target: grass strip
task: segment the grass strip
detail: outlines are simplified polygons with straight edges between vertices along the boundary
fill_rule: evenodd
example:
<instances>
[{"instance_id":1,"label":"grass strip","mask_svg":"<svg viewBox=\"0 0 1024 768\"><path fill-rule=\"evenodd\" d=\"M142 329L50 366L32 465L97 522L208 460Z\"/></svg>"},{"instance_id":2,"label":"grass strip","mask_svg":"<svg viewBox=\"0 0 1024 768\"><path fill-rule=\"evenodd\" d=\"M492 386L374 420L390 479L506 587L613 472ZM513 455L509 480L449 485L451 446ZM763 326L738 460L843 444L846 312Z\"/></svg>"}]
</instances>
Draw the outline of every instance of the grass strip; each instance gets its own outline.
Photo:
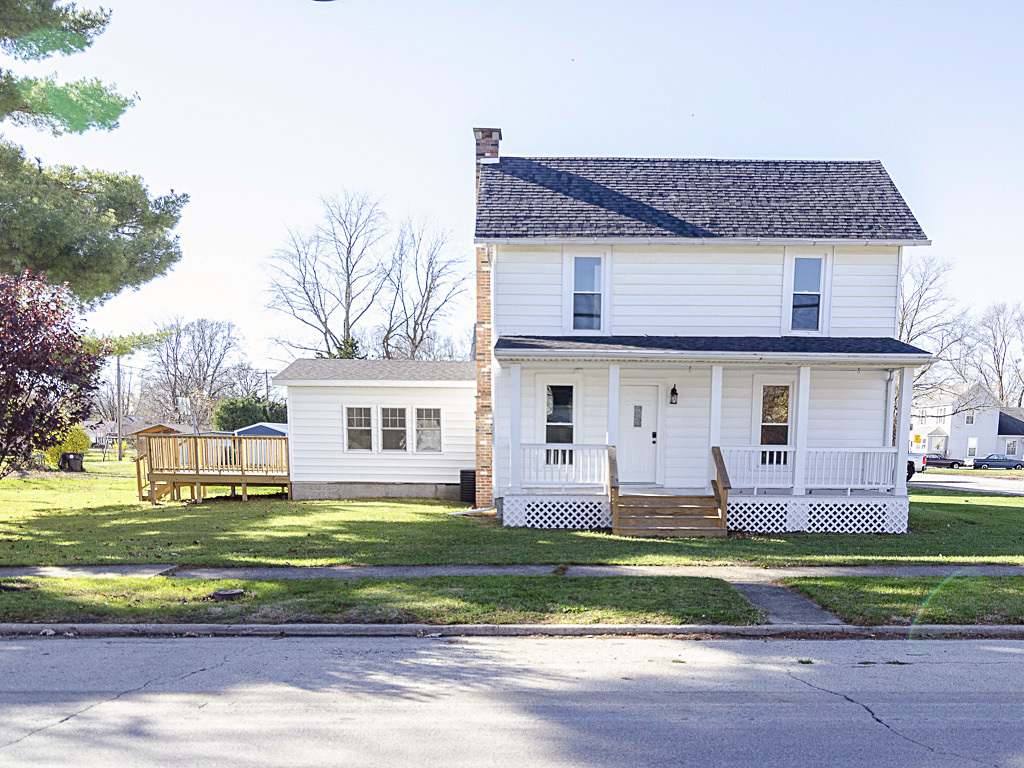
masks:
<instances>
[{"instance_id":1,"label":"grass strip","mask_svg":"<svg viewBox=\"0 0 1024 768\"><path fill-rule=\"evenodd\" d=\"M785 579L785 585L805 595L847 622L859 625L938 624L1024 624L1024 576L966 576L909 578L883 577L813 577Z\"/></svg>"},{"instance_id":2,"label":"grass strip","mask_svg":"<svg viewBox=\"0 0 1024 768\"><path fill-rule=\"evenodd\" d=\"M718 579L666 577L568 577L552 576L523 576L438 577L404 580L351 579L251 580L206 581L168 578L93 578L49 579L25 577L0 581L0 622L29 622L173 623L182 622L259 623L395 623L468 624L549 623L758 624L764 616L731 587ZM241 589L245 595L235 602L214 602L209 596L214 590Z\"/></svg>"},{"instance_id":3,"label":"grass strip","mask_svg":"<svg viewBox=\"0 0 1024 768\"><path fill-rule=\"evenodd\" d=\"M183 564L225 566L366 564L371 565L518 564L627 564L664 565L749 563L768 566L808 565L996 563L1024 565L1024 498L939 491L916 492L911 498L909 535L787 533L695 539L635 539L613 536L610 532L503 528L492 518L450 517L458 505L423 500L291 501L254 496L249 502L214 500L201 504L167 503L155 507L136 499L133 465L89 462L87 473L42 473L0 480L0 565L50 565Z\"/></svg>"}]
</instances>

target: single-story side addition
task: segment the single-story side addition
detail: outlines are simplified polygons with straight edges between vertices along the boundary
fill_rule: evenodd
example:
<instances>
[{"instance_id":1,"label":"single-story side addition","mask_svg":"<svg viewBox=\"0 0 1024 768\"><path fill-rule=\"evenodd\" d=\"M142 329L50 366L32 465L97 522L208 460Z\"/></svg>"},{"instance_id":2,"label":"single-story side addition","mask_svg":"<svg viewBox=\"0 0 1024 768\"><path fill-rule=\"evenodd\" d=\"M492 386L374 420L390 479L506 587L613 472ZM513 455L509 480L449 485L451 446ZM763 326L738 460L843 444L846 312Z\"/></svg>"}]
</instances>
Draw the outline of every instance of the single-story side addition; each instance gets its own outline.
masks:
<instances>
[{"instance_id":1,"label":"single-story side addition","mask_svg":"<svg viewBox=\"0 0 1024 768\"><path fill-rule=\"evenodd\" d=\"M476 366L471 362L303 359L294 362L274 378L275 385L286 388L288 408L289 460L293 499L318 499L423 497L455 500L459 498L460 471L474 469Z\"/></svg>"}]
</instances>

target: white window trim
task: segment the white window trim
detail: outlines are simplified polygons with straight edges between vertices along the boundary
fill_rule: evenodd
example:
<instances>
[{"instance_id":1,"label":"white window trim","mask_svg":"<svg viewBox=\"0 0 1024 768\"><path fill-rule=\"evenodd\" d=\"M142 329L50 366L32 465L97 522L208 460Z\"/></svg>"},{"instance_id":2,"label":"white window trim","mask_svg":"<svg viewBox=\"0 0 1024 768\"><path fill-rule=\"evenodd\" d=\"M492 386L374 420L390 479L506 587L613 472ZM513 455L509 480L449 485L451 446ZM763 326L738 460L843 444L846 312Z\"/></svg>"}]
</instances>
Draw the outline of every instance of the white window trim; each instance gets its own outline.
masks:
<instances>
[{"instance_id":1,"label":"white window trim","mask_svg":"<svg viewBox=\"0 0 1024 768\"><path fill-rule=\"evenodd\" d=\"M1009 438L1005 440L1005 455L1013 457L1017 457L1018 447L1018 440L1015 438ZM1011 452L1009 449L1011 443L1013 444L1014 450Z\"/></svg>"},{"instance_id":2,"label":"white window trim","mask_svg":"<svg viewBox=\"0 0 1024 768\"><path fill-rule=\"evenodd\" d=\"M439 456L445 453L445 439L444 416L445 408L438 406L429 406L419 405L409 408L412 415L412 421L411 425L412 435L412 453L421 453L427 455ZM416 438L417 428L417 410L421 409L439 410L440 434L440 451L418 451Z\"/></svg>"},{"instance_id":3,"label":"white window trim","mask_svg":"<svg viewBox=\"0 0 1024 768\"><path fill-rule=\"evenodd\" d=\"M965 413L965 425L974 425L976 421L976 409L968 409Z\"/></svg>"},{"instance_id":4,"label":"white window trim","mask_svg":"<svg viewBox=\"0 0 1024 768\"><path fill-rule=\"evenodd\" d=\"M345 453L368 454L375 453L377 448L375 424L375 408L373 405L356 403L347 403L342 406L343 436L343 450ZM370 413L370 426L371 446L370 450L349 448L348 441L348 432L349 428L347 416L348 409L355 409L360 408L369 409Z\"/></svg>"},{"instance_id":5,"label":"white window trim","mask_svg":"<svg viewBox=\"0 0 1024 768\"><path fill-rule=\"evenodd\" d=\"M785 251L783 281L783 300L781 323L781 335L830 336L831 326L833 272L834 264L834 248L824 248L800 247L786 246ZM794 261L797 258L817 257L822 259L822 290L820 302L819 329L812 331L792 328L792 316L795 272Z\"/></svg>"},{"instance_id":6,"label":"white window trim","mask_svg":"<svg viewBox=\"0 0 1024 768\"><path fill-rule=\"evenodd\" d=\"M974 458L978 457L978 438L974 437L969 437L967 445L967 457ZM973 449L974 453L970 453Z\"/></svg>"},{"instance_id":7,"label":"white window trim","mask_svg":"<svg viewBox=\"0 0 1024 768\"><path fill-rule=\"evenodd\" d=\"M787 443L785 447L794 448L796 444L795 438L796 430L800 426L796 423L797 379L796 375L782 374L777 375L767 374L758 374L753 377L752 406L751 413L751 446L761 446L762 391L764 386L777 385L790 387L789 417Z\"/></svg>"},{"instance_id":8,"label":"white window trim","mask_svg":"<svg viewBox=\"0 0 1024 768\"><path fill-rule=\"evenodd\" d=\"M414 452L410 450L410 421L409 414L410 410L409 406L403 405L377 405L377 453L393 455ZM383 415L382 411L386 408L391 409L400 409L405 411L405 422L406 446L405 450L384 449L383 444Z\"/></svg>"},{"instance_id":9,"label":"white window trim","mask_svg":"<svg viewBox=\"0 0 1024 768\"><path fill-rule=\"evenodd\" d=\"M576 247L563 247L563 271L562 282L563 292L562 327L563 335L595 336L610 335L612 326L611 315L612 249ZM576 256L587 257L598 257L602 259L601 272L601 327L597 330L582 330L573 328L573 300L575 291L574 278L574 260Z\"/></svg>"},{"instance_id":10,"label":"white window trim","mask_svg":"<svg viewBox=\"0 0 1024 768\"><path fill-rule=\"evenodd\" d=\"M546 387L551 386L573 386L572 424L573 428L573 443L563 445L584 444L580 437L582 408L581 403L583 395L583 379L582 374L554 374L546 375L538 373L536 380L536 444L547 444L546 437Z\"/></svg>"}]
</instances>

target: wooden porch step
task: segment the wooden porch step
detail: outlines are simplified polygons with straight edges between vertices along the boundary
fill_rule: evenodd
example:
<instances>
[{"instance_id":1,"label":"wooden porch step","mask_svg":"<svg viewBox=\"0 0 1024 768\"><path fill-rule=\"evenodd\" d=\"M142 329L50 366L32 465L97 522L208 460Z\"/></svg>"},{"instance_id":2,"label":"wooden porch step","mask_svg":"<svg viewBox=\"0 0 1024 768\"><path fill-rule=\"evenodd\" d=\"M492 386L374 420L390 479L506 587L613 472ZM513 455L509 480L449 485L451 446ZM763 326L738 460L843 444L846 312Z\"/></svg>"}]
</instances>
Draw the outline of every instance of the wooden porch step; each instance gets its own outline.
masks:
<instances>
[{"instance_id":1,"label":"wooden porch step","mask_svg":"<svg viewBox=\"0 0 1024 768\"><path fill-rule=\"evenodd\" d=\"M656 527L671 526L714 527L721 527L721 517L717 514L695 515L686 514L668 515L651 515L623 514L621 510L618 517L618 527Z\"/></svg>"},{"instance_id":2,"label":"wooden porch step","mask_svg":"<svg viewBox=\"0 0 1024 768\"><path fill-rule=\"evenodd\" d=\"M618 508L622 514L646 515L664 515L668 516L685 515L718 515L719 510L716 504L695 505L665 506L624 505L620 504Z\"/></svg>"},{"instance_id":3,"label":"wooden porch step","mask_svg":"<svg viewBox=\"0 0 1024 768\"><path fill-rule=\"evenodd\" d=\"M651 494L620 494L619 499L619 506L645 506L662 507L685 506L716 506L716 498L711 495L678 496Z\"/></svg>"},{"instance_id":4,"label":"wooden porch step","mask_svg":"<svg viewBox=\"0 0 1024 768\"><path fill-rule=\"evenodd\" d=\"M725 529L720 527L712 528L685 526L680 527L638 528L613 528L613 534L630 537L660 537L671 538L694 537L723 537L727 535Z\"/></svg>"}]
</instances>

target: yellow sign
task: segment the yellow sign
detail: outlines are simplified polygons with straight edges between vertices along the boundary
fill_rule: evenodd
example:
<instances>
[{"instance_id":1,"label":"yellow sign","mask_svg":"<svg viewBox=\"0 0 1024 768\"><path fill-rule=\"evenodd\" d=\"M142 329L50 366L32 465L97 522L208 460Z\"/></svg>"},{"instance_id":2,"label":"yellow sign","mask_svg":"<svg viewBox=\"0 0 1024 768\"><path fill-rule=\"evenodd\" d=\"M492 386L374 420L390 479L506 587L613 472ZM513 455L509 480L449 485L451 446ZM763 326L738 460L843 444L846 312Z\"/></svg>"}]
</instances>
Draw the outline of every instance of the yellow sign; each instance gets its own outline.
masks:
<instances>
[{"instance_id":1,"label":"yellow sign","mask_svg":"<svg viewBox=\"0 0 1024 768\"><path fill-rule=\"evenodd\" d=\"M917 443L921 443L922 441L921 436L919 435L915 435L914 438L914 442Z\"/></svg>"}]
</instances>

